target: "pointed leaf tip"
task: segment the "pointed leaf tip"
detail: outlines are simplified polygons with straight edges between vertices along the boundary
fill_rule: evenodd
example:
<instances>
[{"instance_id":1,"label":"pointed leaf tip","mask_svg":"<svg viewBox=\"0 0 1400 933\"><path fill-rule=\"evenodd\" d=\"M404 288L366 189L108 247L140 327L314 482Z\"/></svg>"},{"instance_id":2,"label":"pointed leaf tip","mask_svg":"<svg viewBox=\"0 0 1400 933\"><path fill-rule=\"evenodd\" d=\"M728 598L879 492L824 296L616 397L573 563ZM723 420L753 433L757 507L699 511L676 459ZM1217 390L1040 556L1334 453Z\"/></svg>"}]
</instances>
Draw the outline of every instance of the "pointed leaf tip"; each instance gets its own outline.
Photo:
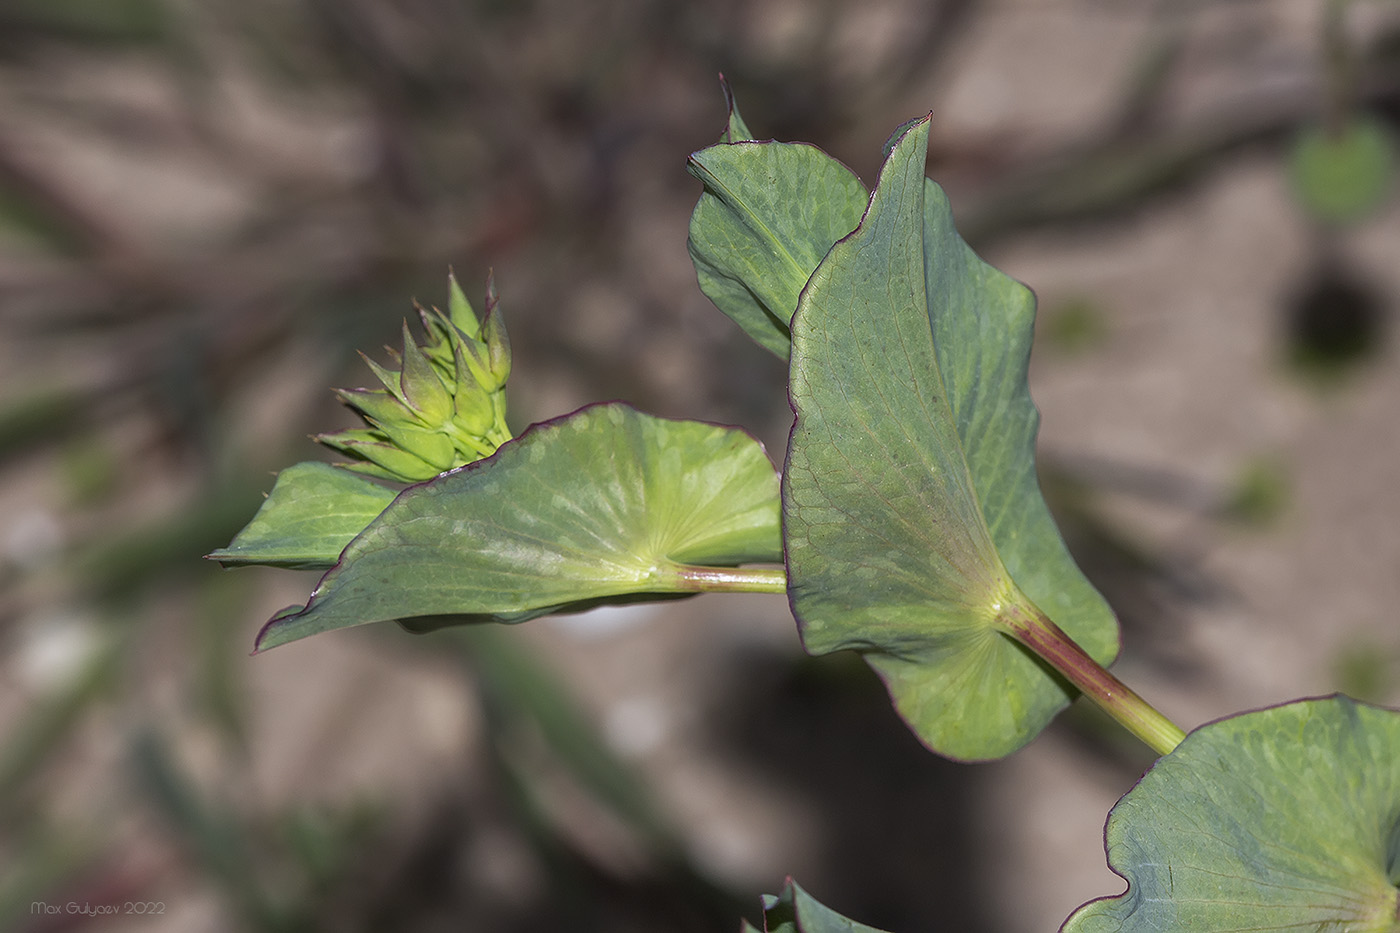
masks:
<instances>
[{"instance_id":1,"label":"pointed leaf tip","mask_svg":"<svg viewBox=\"0 0 1400 933\"><path fill-rule=\"evenodd\" d=\"M713 146L692 154L686 168L705 185L691 218L687 243L702 292L759 344L783 359L789 356L790 322L803 286L834 243L856 228L869 197L863 184L847 167L811 145L768 142L742 142Z\"/></svg>"},{"instance_id":2,"label":"pointed leaf tip","mask_svg":"<svg viewBox=\"0 0 1400 933\"><path fill-rule=\"evenodd\" d=\"M452 270L449 270L449 317L452 323L469 337L477 337L479 330L479 325L475 312L460 286Z\"/></svg>"},{"instance_id":3,"label":"pointed leaf tip","mask_svg":"<svg viewBox=\"0 0 1400 933\"><path fill-rule=\"evenodd\" d=\"M896 146L910 130L923 123L931 121L932 114L931 112L923 117L914 118L898 126L890 135L882 147L882 158L888 160Z\"/></svg>"},{"instance_id":4,"label":"pointed leaf tip","mask_svg":"<svg viewBox=\"0 0 1400 933\"><path fill-rule=\"evenodd\" d=\"M883 933L877 929L846 918L818 901L798 885L792 878L788 878L780 895L764 895L763 902L765 933Z\"/></svg>"},{"instance_id":5,"label":"pointed leaf tip","mask_svg":"<svg viewBox=\"0 0 1400 933\"><path fill-rule=\"evenodd\" d=\"M725 76L721 73L719 78L725 102L728 120L725 130L721 137L721 142L730 144L738 142L751 140L755 138L739 111L733 89Z\"/></svg>"}]
</instances>

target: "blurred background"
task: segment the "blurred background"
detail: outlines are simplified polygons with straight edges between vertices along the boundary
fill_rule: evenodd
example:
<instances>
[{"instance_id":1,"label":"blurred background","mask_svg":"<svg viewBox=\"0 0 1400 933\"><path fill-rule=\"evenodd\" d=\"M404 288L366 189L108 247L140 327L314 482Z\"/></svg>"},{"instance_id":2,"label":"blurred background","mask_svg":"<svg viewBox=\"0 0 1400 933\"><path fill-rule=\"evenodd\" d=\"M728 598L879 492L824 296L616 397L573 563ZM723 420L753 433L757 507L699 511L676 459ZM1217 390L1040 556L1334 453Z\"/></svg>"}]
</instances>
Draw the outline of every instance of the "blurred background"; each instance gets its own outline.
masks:
<instances>
[{"instance_id":1,"label":"blurred background","mask_svg":"<svg viewBox=\"0 0 1400 933\"><path fill-rule=\"evenodd\" d=\"M253 633L273 611L304 599L315 577L284 570L223 571L202 559L249 520L279 467L327 456L306 435L352 425L328 389L367 381L356 348L383 359L414 299L443 305L449 265L475 299L493 269L516 356L509 400L515 429L597 399L624 398L653 413L747 425L780 460L790 419L783 367L710 306L695 284L684 241L699 184L684 172L685 155L716 140L726 118L717 75L723 71L758 136L816 142L872 182L885 136L901 121L934 111L929 172L949 189L962 231L985 257L1035 289L1041 301L1031 387L1043 412L1042 482L1077 556L1123 619L1121 676L1186 728L1241 709L1336 690L1381 703L1400 701L1400 493L1400 371L1390 322L1400 285L1400 215L1389 185L1400 100L1400 5L1382 1L711 0L3 0L0 4L0 694L0 929L31 931L733 931L788 874L840 912L895 932L1028 933L1053 929L1081 901L1123 889L1102 860L1102 820L1151 757L1079 704L1019 755L995 764L951 765L920 748L858 658L805 658L782 599L719 596L500 628L411 636L389 626L325 635L250 659Z\"/></svg>"}]
</instances>

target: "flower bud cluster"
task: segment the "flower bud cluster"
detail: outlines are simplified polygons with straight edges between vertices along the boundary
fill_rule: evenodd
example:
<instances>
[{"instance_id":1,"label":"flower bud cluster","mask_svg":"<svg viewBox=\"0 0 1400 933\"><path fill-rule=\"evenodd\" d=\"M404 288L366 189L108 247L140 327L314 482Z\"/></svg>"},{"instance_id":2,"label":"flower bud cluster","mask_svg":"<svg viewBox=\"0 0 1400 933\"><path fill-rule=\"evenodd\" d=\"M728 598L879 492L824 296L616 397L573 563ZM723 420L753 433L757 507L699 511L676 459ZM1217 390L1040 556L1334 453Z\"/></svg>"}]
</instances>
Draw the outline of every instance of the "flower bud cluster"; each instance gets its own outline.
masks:
<instances>
[{"instance_id":1,"label":"flower bud cluster","mask_svg":"<svg viewBox=\"0 0 1400 933\"><path fill-rule=\"evenodd\" d=\"M421 347L415 343L405 321L402 353L389 350L399 370L388 369L363 356L383 388L335 389L338 398L363 418L367 427L316 436L317 441L355 458L345 468L378 478L404 482L421 482L455 467L486 457L511 438L505 419L504 387L510 372L510 345L498 308L495 288L488 278L485 312L480 321L453 276L449 276L449 311L417 309L428 339Z\"/></svg>"}]
</instances>

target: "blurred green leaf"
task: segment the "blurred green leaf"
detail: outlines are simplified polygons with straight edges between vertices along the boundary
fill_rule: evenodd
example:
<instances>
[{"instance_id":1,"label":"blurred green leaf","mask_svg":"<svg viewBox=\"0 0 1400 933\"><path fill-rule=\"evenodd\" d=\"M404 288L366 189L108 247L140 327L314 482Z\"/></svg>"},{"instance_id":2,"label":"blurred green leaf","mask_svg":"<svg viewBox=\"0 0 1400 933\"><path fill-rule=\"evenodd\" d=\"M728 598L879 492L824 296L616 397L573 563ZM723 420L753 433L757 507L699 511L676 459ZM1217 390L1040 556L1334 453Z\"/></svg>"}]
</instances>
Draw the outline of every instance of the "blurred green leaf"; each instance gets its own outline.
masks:
<instances>
[{"instance_id":1,"label":"blurred green leaf","mask_svg":"<svg viewBox=\"0 0 1400 933\"><path fill-rule=\"evenodd\" d=\"M1228 517L1244 524L1259 527L1268 525L1278 520L1288 507L1291 492L1288 474L1284 466L1272 458L1256 458L1245 465L1237 478L1225 504L1224 512Z\"/></svg>"},{"instance_id":2,"label":"blurred green leaf","mask_svg":"<svg viewBox=\"0 0 1400 933\"><path fill-rule=\"evenodd\" d=\"M1026 384L1035 302L1028 290L980 260L957 234L945 194L923 175L928 128L926 119L909 130L891 153L860 228L830 251L808 284L794 320L791 394L796 415L784 480L784 522L791 600L807 648L816 654L854 647L883 676L901 715L930 747L950 757L982 759L1007 755L1033 738L1072 697L1073 690L998 627L1006 608L1032 601L1102 664L1117 652L1117 625L1107 605L1074 565L1040 493L1033 456L1038 417Z\"/></svg>"},{"instance_id":3,"label":"blurred green leaf","mask_svg":"<svg viewBox=\"0 0 1400 933\"><path fill-rule=\"evenodd\" d=\"M97 853L96 847L82 838L82 831L76 833L47 823L34 828L22 837L8 833L5 847L7 859L4 872L0 872L0 930L36 930L34 904L38 902L57 905L63 902L58 892L63 891L65 883L90 865Z\"/></svg>"},{"instance_id":4,"label":"blurred green leaf","mask_svg":"<svg viewBox=\"0 0 1400 933\"><path fill-rule=\"evenodd\" d=\"M1333 675L1339 690L1347 695L1364 701L1379 702L1385 699L1394 689L1400 658L1393 647L1366 640L1359 640L1341 647L1333 662Z\"/></svg>"},{"instance_id":5,"label":"blurred green leaf","mask_svg":"<svg viewBox=\"0 0 1400 933\"><path fill-rule=\"evenodd\" d=\"M583 713L576 698L565 689L556 673L531 653L520 648L503 632L489 627L472 627L445 633L443 643L460 655L473 674L500 722L498 727L509 731L529 722L549 749L583 787L643 836L664 849L678 850L679 844L673 828L654 802L649 789L636 770L620 759L605 742L592 721Z\"/></svg>"},{"instance_id":6,"label":"blurred green leaf","mask_svg":"<svg viewBox=\"0 0 1400 933\"><path fill-rule=\"evenodd\" d=\"M235 482L208 489L194 502L184 503L172 513L149 519L144 524L114 528L110 533L86 542L75 551L69 566L77 578L98 597L104 599L125 599L154 582L209 572L208 567L190 559L190 554L205 554L214 550L219 542L231 539L251 510L250 504L261 492L241 482Z\"/></svg>"},{"instance_id":7,"label":"blurred green leaf","mask_svg":"<svg viewBox=\"0 0 1400 933\"><path fill-rule=\"evenodd\" d=\"M97 648L71 679L55 686L51 692L30 702L23 717L8 730L0 747L0 820L9 819L12 807L23 804L29 798L21 792L22 785L34 776L57 748L68 738L84 715L116 686L123 656L120 642L115 641Z\"/></svg>"},{"instance_id":8,"label":"blurred green leaf","mask_svg":"<svg viewBox=\"0 0 1400 933\"><path fill-rule=\"evenodd\" d=\"M146 730L136 735L131 748L131 762L138 789L186 847L198 863L221 887L231 903L256 931L291 930L287 918L267 897L257 876L252 840L242 817L231 808L205 798L200 789L177 764L166 741L153 731Z\"/></svg>"},{"instance_id":9,"label":"blurred green leaf","mask_svg":"<svg viewBox=\"0 0 1400 933\"><path fill-rule=\"evenodd\" d=\"M1110 334L1104 308L1089 298L1077 298L1060 304L1045 314L1044 333L1048 345L1066 353L1081 353L1100 347Z\"/></svg>"},{"instance_id":10,"label":"blurred green leaf","mask_svg":"<svg viewBox=\"0 0 1400 933\"><path fill-rule=\"evenodd\" d=\"M1064 933L1153 933L1164 931L1326 930L1391 933L1400 928L1397 911L1400 854L1400 712L1363 706L1342 696L1328 699L1300 701L1215 722L1192 732L1173 753L1161 759L1114 808L1107 823L1106 844L1111 867L1129 882L1125 894L1085 904L1064 926Z\"/></svg>"},{"instance_id":11,"label":"blurred green leaf","mask_svg":"<svg viewBox=\"0 0 1400 933\"><path fill-rule=\"evenodd\" d=\"M382 815L375 806L359 805L343 810L333 810L322 807L294 806L279 816L278 835L286 844L311 889L330 889L343 878L346 871L361 854L366 842L378 828Z\"/></svg>"},{"instance_id":12,"label":"blurred green leaf","mask_svg":"<svg viewBox=\"0 0 1400 933\"><path fill-rule=\"evenodd\" d=\"M1312 125L1303 129L1294 143L1290 166L1294 190L1299 202L1315 219L1339 225L1354 222L1379 208L1390 189L1395 166L1395 144L1389 129L1373 116L1357 116L1336 131L1321 125Z\"/></svg>"},{"instance_id":13,"label":"blurred green leaf","mask_svg":"<svg viewBox=\"0 0 1400 933\"><path fill-rule=\"evenodd\" d=\"M66 40L119 43L145 42L162 39L169 34L172 14L166 3L161 0L8 0L0 11L0 35L9 32L14 35Z\"/></svg>"},{"instance_id":14,"label":"blurred green leaf","mask_svg":"<svg viewBox=\"0 0 1400 933\"><path fill-rule=\"evenodd\" d=\"M0 412L0 463L17 456L30 453L37 444L59 438L73 431L80 422L88 406L80 392L57 388L36 391L26 397L9 401Z\"/></svg>"},{"instance_id":15,"label":"blurred green leaf","mask_svg":"<svg viewBox=\"0 0 1400 933\"><path fill-rule=\"evenodd\" d=\"M489 457L408 489L345 549L338 564L319 583L305 607L292 607L272 619L258 636L259 650L328 630L377 621L451 617L472 620L520 621L589 601L688 592L690 565L730 566L747 562L781 560L776 474L759 443L740 430L696 422L664 420L614 403L587 407L571 415L536 426Z\"/></svg>"}]
</instances>

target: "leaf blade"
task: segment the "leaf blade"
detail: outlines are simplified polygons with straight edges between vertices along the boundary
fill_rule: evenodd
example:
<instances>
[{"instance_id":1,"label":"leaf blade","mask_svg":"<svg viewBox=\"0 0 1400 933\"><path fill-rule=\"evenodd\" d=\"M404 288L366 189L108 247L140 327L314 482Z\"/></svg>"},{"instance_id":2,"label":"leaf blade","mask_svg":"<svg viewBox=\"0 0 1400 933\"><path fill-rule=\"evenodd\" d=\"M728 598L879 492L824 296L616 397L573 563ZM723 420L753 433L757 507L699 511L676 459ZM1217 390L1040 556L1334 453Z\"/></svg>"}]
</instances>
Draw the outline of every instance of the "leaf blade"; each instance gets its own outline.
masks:
<instances>
[{"instance_id":1,"label":"leaf blade","mask_svg":"<svg viewBox=\"0 0 1400 933\"><path fill-rule=\"evenodd\" d=\"M333 565L346 545L381 513L394 498L397 492L330 464L309 461L281 470L268 497L251 520L226 547L207 555L226 566L258 564L296 569L327 569Z\"/></svg>"},{"instance_id":2,"label":"leaf blade","mask_svg":"<svg viewBox=\"0 0 1400 933\"><path fill-rule=\"evenodd\" d=\"M1400 712L1367 706L1339 696L1291 703L1217 721L1193 731L1171 754L1161 759L1111 811L1105 837L1111 868L1130 883L1127 893L1085 904L1062 926L1062 933L1143 933L1165 929L1237 931L1287 928L1392 933L1398 929L1396 844L1400 844Z\"/></svg>"},{"instance_id":3,"label":"leaf blade","mask_svg":"<svg viewBox=\"0 0 1400 933\"><path fill-rule=\"evenodd\" d=\"M492 456L406 490L344 553L304 606L279 614L259 633L259 650L319 632L376 621L465 616L515 622L581 603L681 592L676 570L688 564L722 565L781 560L776 473L758 441L736 428L654 418L619 403L590 406L563 418L535 426Z\"/></svg>"},{"instance_id":4,"label":"leaf blade","mask_svg":"<svg viewBox=\"0 0 1400 933\"><path fill-rule=\"evenodd\" d=\"M782 892L776 896L764 896L765 933L883 933L876 929L849 919L822 904L789 878Z\"/></svg>"},{"instance_id":5,"label":"leaf blade","mask_svg":"<svg viewBox=\"0 0 1400 933\"><path fill-rule=\"evenodd\" d=\"M817 148L806 144L741 140L708 147L691 155L686 169L705 185L690 222L688 246L702 291L757 342L780 357L787 358L790 339L789 323L804 284L832 244L855 228L864 209L868 193L853 172ZM746 126L734 127L732 112L729 136L748 131Z\"/></svg>"},{"instance_id":6,"label":"leaf blade","mask_svg":"<svg viewBox=\"0 0 1400 933\"><path fill-rule=\"evenodd\" d=\"M923 177L928 121L914 124L892 149L860 227L830 250L805 289L793 325L791 393L796 415L784 478L784 513L790 596L808 650L818 653L855 647L884 678L899 712L927 745L949 757L981 759L1004 756L1030 740L1068 701L1072 691L1039 660L1001 633L997 619L1008 601L1039 599L1099 661L1116 653L1116 627L1105 604L1074 566L1038 493L1032 447L1038 420L1024 381L1034 303L1025 289L981 261L956 234L943 192Z\"/></svg>"}]
</instances>

